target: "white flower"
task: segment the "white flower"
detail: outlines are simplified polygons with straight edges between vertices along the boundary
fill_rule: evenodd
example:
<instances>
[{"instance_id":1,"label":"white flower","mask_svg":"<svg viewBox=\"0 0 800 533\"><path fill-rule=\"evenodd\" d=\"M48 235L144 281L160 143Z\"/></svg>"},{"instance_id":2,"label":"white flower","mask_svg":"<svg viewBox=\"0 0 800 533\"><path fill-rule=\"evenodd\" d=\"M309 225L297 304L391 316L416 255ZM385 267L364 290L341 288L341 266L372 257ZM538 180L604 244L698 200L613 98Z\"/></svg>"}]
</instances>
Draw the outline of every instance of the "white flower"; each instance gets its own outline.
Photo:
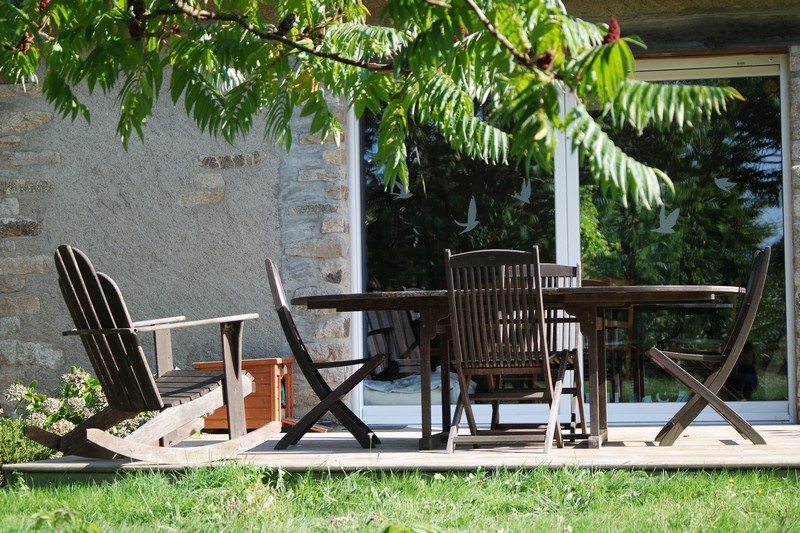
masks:
<instances>
[{"instance_id":1,"label":"white flower","mask_svg":"<svg viewBox=\"0 0 800 533\"><path fill-rule=\"evenodd\" d=\"M47 417L43 413L37 412L32 412L28 417L28 419L32 425L39 427L43 426L47 422Z\"/></svg>"},{"instance_id":2,"label":"white flower","mask_svg":"<svg viewBox=\"0 0 800 533\"><path fill-rule=\"evenodd\" d=\"M42 405L42 409L45 414L51 414L55 413L60 410L61 406L62 406L62 402L56 398L48 397L43 401Z\"/></svg>"},{"instance_id":3,"label":"white flower","mask_svg":"<svg viewBox=\"0 0 800 533\"><path fill-rule=\"evenodd\" d=\"M22 400L24 395L27 391L27 388L21 384L15 383L5 391L4 396L7 402L16 403Z\"/></svg>"},{"instance_id":4,"label":"white flower","mask_svg":"<svg viewBox=\"0 0 800 533\"><path fill-rule=\"evenodd\" d=\"M51 426L50 430L58 435L62 436L74 429L75 425L71 422L64 419L60 419Z\"/></svg>"},{"instance_id":5,"label":"white flower","mask_svg":"<svg viewBox=\"0 0 800 533\"><path fill-rule=\"evenodd\" d=\"M74 397L70 398L67 398L66 401L67 406L72 410L79 413L85 411L86 407L86 403L84 397Z\"/></svg>"}]
</instances>

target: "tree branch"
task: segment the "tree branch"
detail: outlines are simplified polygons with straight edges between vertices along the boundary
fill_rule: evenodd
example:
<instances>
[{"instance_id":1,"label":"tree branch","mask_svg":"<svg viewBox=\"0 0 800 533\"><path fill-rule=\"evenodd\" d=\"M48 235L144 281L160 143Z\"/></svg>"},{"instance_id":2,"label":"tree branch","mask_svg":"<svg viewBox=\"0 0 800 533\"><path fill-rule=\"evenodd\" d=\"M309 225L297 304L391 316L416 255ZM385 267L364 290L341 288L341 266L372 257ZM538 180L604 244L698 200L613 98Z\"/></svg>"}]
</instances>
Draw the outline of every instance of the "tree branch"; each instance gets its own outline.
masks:
<instances>
[{"instance_id":1,"label":"tree branch","mask_svg":"<svg viewBox=\"0 0 800 533\"><path fill-rule=\"evenodd\" d=\"M225 21L235 23L254 35L264 40L276 41L284 44L292 49L325 59L375 72L390 72L393 68L393 62L381 63L355 60L336 54L323 52L301 45L279 33L262 30L256 27L248 20L240 15L233 13L213 12L193 7L183 0L169 0L180 12L200 21Z\"/></svg>"},{"instance_id":2,"label":"tree branch","mask_svg":"<svg viewBox=\"0 0 800 533\"><path fill-rule=\"evenodd\" d=\"M532 62L530 57L528 55L521 52L502 34L496 29L481 8L472 0L466 0L466 2L480 20L486 27L489 32L504 46L509 50L518 62L525 66L531 66Z\"/></svg>"}]
</instances>

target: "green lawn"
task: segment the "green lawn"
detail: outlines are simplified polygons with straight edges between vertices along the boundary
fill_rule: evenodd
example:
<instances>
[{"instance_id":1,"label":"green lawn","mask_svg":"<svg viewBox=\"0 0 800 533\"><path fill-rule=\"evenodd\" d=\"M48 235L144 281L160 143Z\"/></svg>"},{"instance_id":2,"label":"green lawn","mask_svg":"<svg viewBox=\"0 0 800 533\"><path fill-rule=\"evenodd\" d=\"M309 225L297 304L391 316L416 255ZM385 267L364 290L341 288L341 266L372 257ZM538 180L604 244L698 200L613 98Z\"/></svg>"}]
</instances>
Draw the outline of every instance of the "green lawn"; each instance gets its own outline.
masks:
<instances>
[{"instance_id":1,"label":"green lawn","mask_svg":"<svg viewBox=\"0 0 800 533\"><path fill-rule=\"evenodd\" d=\"M592 471L585 469L482 471L470 473L390 473L366 471L354 474L296 474L233 466L213 469L197 469L184 474L155 473L128 475L104 484L61 484L37 489L12 478L0 491L0 531L257 531L531 531L545 528L558 531L585 531L598 528L602 531L800 531L800 478L798 474L763 470L661 473L634 471Z\"/></svg>"}]
</instances>

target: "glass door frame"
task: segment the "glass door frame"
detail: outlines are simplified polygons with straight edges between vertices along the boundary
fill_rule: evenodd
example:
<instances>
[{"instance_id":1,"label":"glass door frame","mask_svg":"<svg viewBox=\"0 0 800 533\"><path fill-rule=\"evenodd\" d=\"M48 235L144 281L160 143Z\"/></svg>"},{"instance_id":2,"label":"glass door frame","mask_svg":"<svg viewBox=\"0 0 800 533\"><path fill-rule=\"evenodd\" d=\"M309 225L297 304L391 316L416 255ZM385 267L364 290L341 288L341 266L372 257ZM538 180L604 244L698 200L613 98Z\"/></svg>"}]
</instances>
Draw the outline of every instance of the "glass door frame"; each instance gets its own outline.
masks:
<instances>
[{"instance_id":1,"label":"glass door frame","mask_svg":"<svg viewBox=\"0 0 800 533\"><path fill-rule=\"evenodd\" d=\"M649 81L671 79L699 79L717 77L776 75L780 76L784 223L786 299L788 401L730 402L738 412L751 422L772 423L793 422L797 421L796 402L796 365L793 302L793 261L790 122L789 115L790 100L788 57L780 53L729 56L641 59L637 60L636 78ZM572 264L580 260L580 220L579 167L578 158L562 136L555 153L555 196L556 262ZM360 136L360 125L351 108L348 114L347 129L349 164L348 173L349 185L351 292L363 291L364 253L363 195ZM648 425L663 423L683 404L671 403L627 403L609 404L609 424ZM420 420L420 406L364 406L361 386L352 392L352 404L368 424L418 424ZM362 313L353 313L351 320L351 348L354 355L364 353ZM698 417L697 422L716 422L722 420L714 411L707 409ZM439 409L433 409L434 424L441 423ZM567 402L562 402L562 418L569 416ZM570 100L567 96L563 108L569 109ZM479 409L476 415L482 417Z\"/></svg>"}]
</instances>

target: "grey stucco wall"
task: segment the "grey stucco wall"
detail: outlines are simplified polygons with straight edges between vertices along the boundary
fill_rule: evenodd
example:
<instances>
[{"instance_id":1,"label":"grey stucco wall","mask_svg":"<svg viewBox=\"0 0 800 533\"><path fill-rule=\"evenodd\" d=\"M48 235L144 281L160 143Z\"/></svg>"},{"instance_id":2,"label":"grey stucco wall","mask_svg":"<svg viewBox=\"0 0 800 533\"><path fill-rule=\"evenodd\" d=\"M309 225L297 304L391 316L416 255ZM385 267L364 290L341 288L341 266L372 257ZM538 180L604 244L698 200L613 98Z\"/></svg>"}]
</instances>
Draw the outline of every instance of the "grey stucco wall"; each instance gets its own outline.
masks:
<instances>
[{"instance_id":1,"label":"grey stucco wall","mask_svg":"<svg viewBox=\"0 0 800 533\"><path fill-rule=\"evenodd\" d=\"M106 272L121 285L134 320L177 315L199 318L258 311L262 319L245 325L244 350L249 357L288 353L271 305L263 265L264 258L281 256L281 236L278 223L279 170L287 155L262 140L260 131L233 147L203 134L186 118L183 109L164 99L146 130L145 144L133 140L127 153L122 147L115 132L118 111L114 98L91 98L92 123L59 119L36 90L0 85L0 175L3 237L0 250L0 390L16 380L27 382L35 378L47 389L73 364L89 367L80 343L59 333L73 326L58 290L51 257L56 245L67 242L85 251L99 270ZM190 360L219 359L218 329L209 326L200 330L175 332L176 365L187 367Z\"/></svg>"}]
</instances>

